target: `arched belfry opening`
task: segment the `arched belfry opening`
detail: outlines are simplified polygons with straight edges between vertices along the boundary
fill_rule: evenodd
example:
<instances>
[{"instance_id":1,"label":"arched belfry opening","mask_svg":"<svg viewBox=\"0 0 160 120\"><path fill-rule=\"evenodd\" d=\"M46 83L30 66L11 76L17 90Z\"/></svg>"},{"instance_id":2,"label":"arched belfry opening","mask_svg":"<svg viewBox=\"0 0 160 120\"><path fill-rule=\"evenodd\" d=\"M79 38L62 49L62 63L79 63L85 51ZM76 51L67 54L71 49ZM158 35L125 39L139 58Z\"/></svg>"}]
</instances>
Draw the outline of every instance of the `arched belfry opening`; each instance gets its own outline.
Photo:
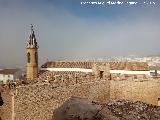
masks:
<instances>
[{"instance_id":1,"label":"arched belfry opening","mask_svg":"<svg viewBox=\"0 0 160 120\"><path fill-rule=\"evenodd\" d=\"M30 63L30 53L28 51L27 56L27 62Z\"/></svg>"},{"instance_id":2,"label":"arched belfry opening","mask_svg":"<svg viewBox=\"0 0 160 120\"><path fill-rule=\"evenodd\" d=\"M38 63L38 54L39 53L35 52L35 62Z\"/></svg>"}]
</instances>

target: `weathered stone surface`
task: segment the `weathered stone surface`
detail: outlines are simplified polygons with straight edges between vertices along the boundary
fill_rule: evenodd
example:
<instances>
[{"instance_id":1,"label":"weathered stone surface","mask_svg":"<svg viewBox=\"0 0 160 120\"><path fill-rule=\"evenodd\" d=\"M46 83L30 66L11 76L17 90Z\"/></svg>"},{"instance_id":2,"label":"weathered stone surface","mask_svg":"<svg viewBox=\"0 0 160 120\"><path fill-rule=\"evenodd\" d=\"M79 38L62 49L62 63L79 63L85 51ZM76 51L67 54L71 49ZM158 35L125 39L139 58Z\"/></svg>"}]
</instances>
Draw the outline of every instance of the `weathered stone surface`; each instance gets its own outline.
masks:
<instances>
[{"instance_id":1,"label":"weathered stone surface","mask_svg":"<svg viewBox=\"0 0 160 120\"><path fill-rule=\"evenodd\" d=\"M157 105L158 103L158 99L160 96L160 80L154 80L150 79L152 80L111 80L110 83L110 98L111 100L120 99L126 99L134 101L142 101L146 103Z\"/></svg>"},{"instance_id":2,"label":"weathered stone surface","mask_svg":"<svg viewBox=\"0 0 160 120\"><path fill-rule=\"evenodd\" d=\"M52 114L54 110L55 109L61 105L62 105L64 101L65 101L72 96L77 96L87 98L90 100L98 101L102 102L106 102L106 100L122 99L126 99L134 101L142 101L151 104L157 105L158 103L158 99L160 95L160 81L159 79L155 80L139 80L135 81L131 80L97 80L85 81L87 80L82 81L78 79L76 84L76 80L72 79L68 79L68 82L56 80L59 84L52 83L46 82L29 84L25 85L17 86L14 90L14 94L10 91L7 92L6 90L2 92L2 98L4 102L4 103L0 108L0 117L4 120L10 120L15 117L15 120L49 120L52 118Z\"/></svg>"},{"instance_id":3,"label":"weathered stone surface","mask_svg":"<svg viewBox=\"0 0 160 120\"><path fill-rule=\"evenodd\" d=\"M160 107L149 104L147 104L143 102L138 101L134 102L126 100L114 100L110 101L107 103L101 103L90 101L86 99L77 97L71 97L70 99L65 102L62 106L55 110L55 111L53 114L53 120L160 120Z\"/></svg>"},{"instance_id":4,"label":"weathered stone surface","mask_svg":"<svg viewBox=\"0 0 160 120\"><path fill-rule=\"evenodd\" d=\"M110 101L107 105L109 109L114 115L122 120L160 120L160 107L142 102L138 101L134 102L126 100L114 100Z\"/></svg>"},{"instance_id":5,"label":"weathered stone surface","mask_svg":"<svg viewBox=\"0 0 160 120\"><path fill-rule=\"evenodd\" d=\"M38 84L23 86L17 87L16 92L17 90L14 100L14 104L15 120L51 120L53 112L53 111L61 105L68 99L72 96L78 96L90 99L91 100L99 101L103 102L107 100L108 99L109 101L109 81L105 81L101 80L103 81L98 81L87 83L79 84L75 84L68 86L56 86L53 84L46 83L44 84ZM104 93L102 92L105 91Z\"/></svg>"},{"instance_id":6,"label":"weathered stone surface","mask_svg":"<svg viewBox=\"0 0 160 120\"><path fill-rule=\"evenodd\" d=\"M107 108L108 107L104 107L104 105L99 104L95 102L92 102L86 99L77 97L71 97L70 99L65 102L62 106L55 110L53 116L53 120L119 120L118 118L114 117L111 113Z\"/></svg>"},{"instance_id":7,"label":"weathered stone surface","mask_svg":"<svg viewBox=\"0 0 160 120\"><path fill-rule=\"evenodd\" d=\"M0 107L0 116L2 120L12 120L13 106L13 95L11 90L6 90L6 91L1 93L1 96L3 101L3 105L1 106Z\"/></svg>"}]
</instances>

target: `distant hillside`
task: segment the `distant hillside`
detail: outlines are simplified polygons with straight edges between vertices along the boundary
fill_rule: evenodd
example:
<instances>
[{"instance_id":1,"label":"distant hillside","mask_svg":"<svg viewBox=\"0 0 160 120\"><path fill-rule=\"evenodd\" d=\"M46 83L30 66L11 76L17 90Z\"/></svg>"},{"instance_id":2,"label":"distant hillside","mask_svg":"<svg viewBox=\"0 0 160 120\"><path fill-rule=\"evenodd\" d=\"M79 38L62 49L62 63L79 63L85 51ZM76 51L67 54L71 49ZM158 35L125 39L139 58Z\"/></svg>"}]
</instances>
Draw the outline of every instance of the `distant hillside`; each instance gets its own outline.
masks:
<instances>
[{"instance_id":1,"label":"distant hillside","mask_svg":"<svg viewBox=\"0 0 160 120\"><path fill-rule=\"evenodd\" d=\"M158 54L154 54L156 55L148 55L145 57L160 57L160 55Z\"/></svg>"},{"instance_id":2,"label":"distant hillside","mask_svg":"<svg viewBox=\"0 0 160 120\"><path fill-rule=\"evenodd\" d=\"M5 69L5 67L4 66L0 66L0 69Z\"/></svg>"}]
</instances>

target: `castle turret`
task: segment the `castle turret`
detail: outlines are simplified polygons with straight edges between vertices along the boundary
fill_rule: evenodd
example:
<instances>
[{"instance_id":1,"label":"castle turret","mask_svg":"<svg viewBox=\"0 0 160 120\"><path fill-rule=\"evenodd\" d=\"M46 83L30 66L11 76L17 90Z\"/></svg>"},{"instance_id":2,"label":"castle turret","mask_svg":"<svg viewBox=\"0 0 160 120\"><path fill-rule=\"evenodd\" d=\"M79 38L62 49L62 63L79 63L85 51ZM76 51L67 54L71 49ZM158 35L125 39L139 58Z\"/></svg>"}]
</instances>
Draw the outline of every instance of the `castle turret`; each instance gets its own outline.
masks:
<instances>
[{"instance_id":1,"label":"castle turret","mask_svg":"<svg viewBox=\"0 0 160 120\"><path fill-rule=\"evenodd\" d=\"M27 53L27 77L26 75L27 79L31 79L32 80L37 78L38 76L38 47L36 39L33 28L33 25L31 25L31 31L28 42L27 43L27 49L26 47Z\"/></svg>"}]
</instances>

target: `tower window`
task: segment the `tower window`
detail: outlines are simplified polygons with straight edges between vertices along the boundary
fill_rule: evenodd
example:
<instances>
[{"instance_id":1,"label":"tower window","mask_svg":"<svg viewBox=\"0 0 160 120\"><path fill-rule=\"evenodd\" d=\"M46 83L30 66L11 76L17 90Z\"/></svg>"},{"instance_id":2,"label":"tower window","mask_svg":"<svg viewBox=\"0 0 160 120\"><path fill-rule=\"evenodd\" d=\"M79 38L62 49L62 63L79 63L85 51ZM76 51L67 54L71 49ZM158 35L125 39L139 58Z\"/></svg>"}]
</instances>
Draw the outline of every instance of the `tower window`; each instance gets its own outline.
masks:
<instances>
[{"instance_id":1,"label":"tower window","mask_svg":"<svg viewBox=\"0 0 160 120\"><path fill-rule=\"evenodd\" d=\"M35 62L38 63L38 55L36 51L35 54Z\"/></svg>"},{"instance_id":2,"label":"tower window","mask_svg":"<svg viewBox=\"0 0 160 120\"><path fill-rule=\"evenodd\" d=\"M100 79L104 78L103 77L104 71L100 71Z\"/></svg>"},{"instance_id":3,"label":"tower window","mask_svg":"<svg viewBox=\"0 0 160 120\"><path fill-rule=\"evenodd\" d=\"M30 63L30 53L28 51L27 56L27 62Z\"/></svg>"}]
</instances>

